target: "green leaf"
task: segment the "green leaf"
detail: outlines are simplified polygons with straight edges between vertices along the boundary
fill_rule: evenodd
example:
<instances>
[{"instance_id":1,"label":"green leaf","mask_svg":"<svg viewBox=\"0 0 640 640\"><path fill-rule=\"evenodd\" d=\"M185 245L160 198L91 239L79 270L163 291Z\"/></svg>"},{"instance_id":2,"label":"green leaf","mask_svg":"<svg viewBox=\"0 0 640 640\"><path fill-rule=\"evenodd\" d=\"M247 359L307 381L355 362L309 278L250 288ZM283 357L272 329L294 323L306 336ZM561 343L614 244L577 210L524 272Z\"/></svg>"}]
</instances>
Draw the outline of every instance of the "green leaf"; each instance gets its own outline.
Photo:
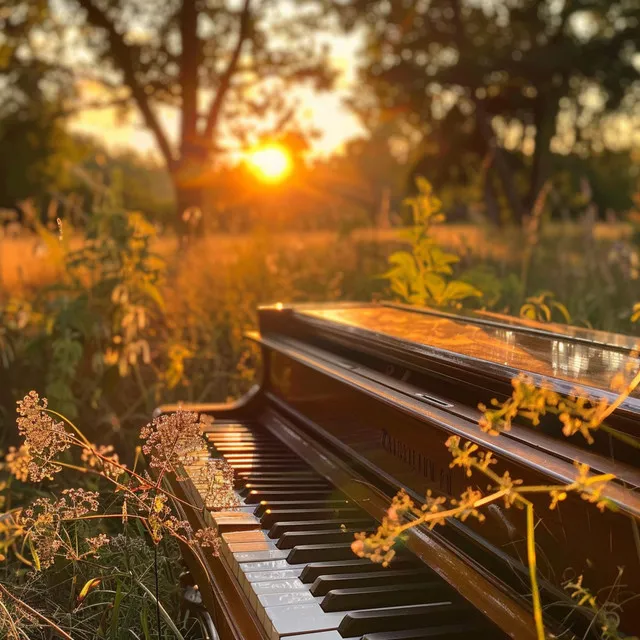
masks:
<instances>
[{"instance_id":1,"label":"green leaf","mask_svg":"<svg viewBox=\"0 0 640 640\"><path fill-rule=\"evenodd\" d=\"M164 607L156 598L155 596L140 580L136 579L136 581L138 584L145 592L155 605L159 607L160 613L163 618L173 633L177 640L185 640L183 636L178 629L175 624L173 620Z\"/></svg>"},{"instance_id":2,"label":"green leaf","mask_svg":"<svg viewBox=\"0 0 640 640\"><path fill-rule=\"evenodd\" d=\"M145 640L152 640L152 638L149 627L147 612L146 605L140 612L140 619L141 625Z\"/></svg>"},{"instance_id":3,"label":"green leaf","mask_svg":"<svg viewBox=\"0 0 640 640\"><path fill-rule=\"evenodd\" d=\"M439 304L446 287L445 280L440 276L434 273L428 273L423 274L422 282L429 296L435 300Z\"/></svg>"},{"instance_id":4,"label":"green leaf","mask_svg":"<svg viewBox=\"0 0 640 640\"><path fill-rule=\"evenodd\" d=\"M162 295L159 290L156 286L149 282L143 282L140 286L141 290L149 296L157 305L162 311L165 311L165 303Z\"/></svg>"},{"instance_id":5,"label":"green leaf","mask_svg":"<svg viewBox=\"0 0 640 640\"><path fill-rule=\"evenodd\" d=\"M443 293L442 297L444 302L457 301L472 297L482 297L482 292L472 285L463 281L453 280L448 283Z\"/></svg>"},{"instance_id":6,"label":"green leaf","mask_svg":"<svg viewBox=\"0 0 640 640\"><path fill-rule=\"evenodd\" d=\"M119 613L120 603L122 599L123 595L122 588L122 584L121 580L118 580L116 588L110 624L110 629L109 633L111 638L117 638Z\"/></svg>"},{"instance_id":7,"label":"green leaf","mask_svg":"<svg viewBox=\"0 0 640 640\"><path fill-rule=\"evenodd\" d=\"M553 301L551 304L553 308L557 309L561 314L565 320L566 324L571 324L571 317L569 312L565 305L557 301Z\"/></svg>"}]
</instances>

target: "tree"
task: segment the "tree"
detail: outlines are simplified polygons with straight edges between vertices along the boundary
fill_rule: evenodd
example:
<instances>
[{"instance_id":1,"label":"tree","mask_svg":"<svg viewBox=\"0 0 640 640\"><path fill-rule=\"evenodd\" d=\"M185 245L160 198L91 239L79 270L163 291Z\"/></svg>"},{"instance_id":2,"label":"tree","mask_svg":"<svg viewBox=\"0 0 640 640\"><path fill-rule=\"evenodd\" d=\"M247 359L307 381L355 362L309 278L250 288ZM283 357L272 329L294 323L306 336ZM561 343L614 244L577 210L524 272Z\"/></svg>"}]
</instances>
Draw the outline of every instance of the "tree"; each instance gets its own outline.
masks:
<instances>
[{"instance_id":1,"label":"tree","mask_svg":"<svg viewBox=\"0 0 640 640\"><path fill-rule=\"evenodd\" d=\"M75 99L65 103L65 114L87 107L116 106L125 110L135 107L145 127L152 133L174 184L179 211L202 205L202 193L217 159L223 154L246 147L269 131L284 131L295 119L295 99L289 90L295 83L311 81L319 88L328 88L332 75L326 60L326 51L309 37L314 21L313 7L299 12L295 3L261 0L168 0L162 3L137 0L39 0L36 4L26 0L9 0L14 9L0 15L3 27L28 20L37 26L22 30L23 37L10 53L15 60L19 57L70 73L79 87L88 82L98 83L104 98L88 105L80 89ZM54 60L50 56L51 44L43 56L33 42L38 37L56 41L60 51ZM178 133L173 136L162 114L172 112L178 113Z\"/></svg>"},{"instance_id":2,"label":"tree","mask_svg":"<svg viewBox=\"0 0 640 640\"><path fill-rule=\"evenodd\" d=\"M522 0L482 3L470 0L425 0L388 2L384 0L336 0L330 3L348 30L364 24L368 34L365 63L360 77L375 90L379 112L403 112L407 120L441 141L464 132L487 163L486 180L497 178L514 218L519 220L535 201L552 170L554 150L587 152L602 145L602 123L619 109L630 115L639 98L638 47L640 40L640 5L632 0ZM519 165L527 169L525 185L518 184L516 170Z\"/></svg>"}]
</instances>

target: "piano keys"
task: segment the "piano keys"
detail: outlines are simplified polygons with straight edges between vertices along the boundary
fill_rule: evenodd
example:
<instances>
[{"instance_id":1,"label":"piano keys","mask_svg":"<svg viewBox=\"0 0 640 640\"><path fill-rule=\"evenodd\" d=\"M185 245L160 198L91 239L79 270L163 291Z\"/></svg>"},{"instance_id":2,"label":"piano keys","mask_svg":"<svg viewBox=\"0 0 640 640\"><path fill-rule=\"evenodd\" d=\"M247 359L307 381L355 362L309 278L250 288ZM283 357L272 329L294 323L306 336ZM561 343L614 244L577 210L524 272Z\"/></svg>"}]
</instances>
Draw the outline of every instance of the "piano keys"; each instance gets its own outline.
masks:
<instances>
[{"instance_id":1,"label":"piano keys","mask_svg":"<svg viewBox=\"0 0 640 640\"><path fill-rule=\"evenodd\" d=\"M355 532L375 530L395 492L402 487L418 502L428 489L452 497L474 482L452 469L444 441L453 433L494 452L502 467L528 484L564 483L575 477L574 460L585 462L600 473L614 472L617 478L605 490L618 511L601 514L574 495L551 513L546 498L535 505L544 523L537 531L539 575L549 628L559 630L564 625L583 635L591 621L571 604L560 586L565 569L585 574L585 584L594 591L613 582L618 566L625 566L623 582L636 594L640 586L640 569L631 520L640 516L638 457L635 447L600 433L592 448L578 438L565 439L552 424L535 431L530 425L516 424L508 434L492 437L479 430L477 403L509 395L511 377L522 371L566 394L578 384L595 397L614 397L607 384L620 369L640 366L631 338L583 330L575 331L486 314L455 314L385 305L270 306L260 310L260 332L251 336L262 345L264 371L262 385L234 406L196 405L187 408L215 416L206 435L211 448L203 455L226 459L236 471L237 513L209 513L199 524L220 523L222 556L196 563L199 583L212 582L208 606L223 638L282 638L311 640L493 637L533 638L522 514L496 505L488 510L485 524L451 522L431 532L412 530L388 569L356 557L350 547ZM637 391L611 417L610 426L633 438L640 405ZM196 484L180 483L172 489L200 496ZM623 620L631 631L638 615L624 611Z\"/></svg>"}]
</instances>

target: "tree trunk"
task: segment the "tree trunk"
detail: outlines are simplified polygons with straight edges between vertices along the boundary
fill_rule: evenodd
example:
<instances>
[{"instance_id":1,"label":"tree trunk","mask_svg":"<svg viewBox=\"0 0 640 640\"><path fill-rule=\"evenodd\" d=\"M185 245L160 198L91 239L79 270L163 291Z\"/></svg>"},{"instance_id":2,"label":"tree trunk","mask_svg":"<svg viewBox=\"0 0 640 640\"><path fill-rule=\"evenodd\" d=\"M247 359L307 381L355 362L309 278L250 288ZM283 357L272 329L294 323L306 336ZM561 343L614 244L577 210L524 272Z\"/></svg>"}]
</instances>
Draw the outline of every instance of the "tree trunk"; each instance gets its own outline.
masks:
<instances>
[{"instance_id":1,"label":"tree trunk","mask_svg":"<svg viewBox=\"0 0 640 640\"><path fill-rule=\"evenodd\" d=\"M204 232L203 188L198 185L191 185L185 184L178 176L172 175L176 199L177 229L181 244L187 244L194 238Z\"/></svg>"},{"instance_id":2,"label":"tree trunk","mask_svg":"<svg viewBox=\"0 0 640 640\"><path fill-rule=\"evenodd\" d=\"M549 143L555 134L559 102L555 97L546 95L537 98L534 108L534 113L536 130L535 139L535 147L532 162L529 191L527 197L527 208L531 211L541 191L551 172L552 156Z\"/></svg>"},{"instance_id":3,"label":"tree trunk","mask_svg":"<svg viewBox=\"0 0 640 640\"><path fill-rule=\"evenodd\" d=\"M490 121L490 117L487 113L481 100L474 99L476 111L476 122L481 135L484 139L488 151L493 154L493 165L502 185L505 196L509 204L514 220L518 224L522 224L524 216L524 209L522 200L517 190L515 183L515 179L513 170L509 165L504 149L499 146L492 126Z\"/></svg>"}]
</instances>

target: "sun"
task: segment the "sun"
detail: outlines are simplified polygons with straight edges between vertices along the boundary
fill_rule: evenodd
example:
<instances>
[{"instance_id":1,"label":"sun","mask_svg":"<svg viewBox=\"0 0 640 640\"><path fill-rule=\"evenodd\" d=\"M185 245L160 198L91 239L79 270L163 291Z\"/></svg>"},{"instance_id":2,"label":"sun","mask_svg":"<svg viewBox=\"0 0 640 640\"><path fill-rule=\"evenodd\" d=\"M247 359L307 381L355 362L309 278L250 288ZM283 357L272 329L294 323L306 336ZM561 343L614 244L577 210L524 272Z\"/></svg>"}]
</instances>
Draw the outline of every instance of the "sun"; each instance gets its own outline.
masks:
<instances>
[{"instance_id":1,"label":"sun","mask_svg":"<svg viewBox=\"0 0 640 640\"><path fill-rule=\"evenodd\" d=\"M248 164L257 175L263 180L269 182L276 182L282 180L290 173L292 166L291 157L287 150L281 146L277 145L268 145L256 149L248 154Z\"/></svg>"}]
</instances>

